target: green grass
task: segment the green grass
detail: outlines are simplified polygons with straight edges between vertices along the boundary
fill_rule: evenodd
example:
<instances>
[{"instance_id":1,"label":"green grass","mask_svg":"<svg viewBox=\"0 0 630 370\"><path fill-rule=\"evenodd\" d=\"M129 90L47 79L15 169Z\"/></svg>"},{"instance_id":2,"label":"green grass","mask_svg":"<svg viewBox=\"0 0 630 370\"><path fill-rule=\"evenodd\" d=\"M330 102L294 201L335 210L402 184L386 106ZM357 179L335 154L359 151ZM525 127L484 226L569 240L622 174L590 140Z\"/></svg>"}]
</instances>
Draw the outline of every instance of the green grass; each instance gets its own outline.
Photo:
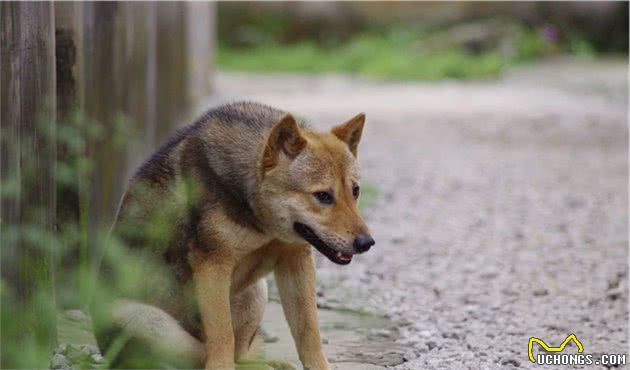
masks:
<instances>
[{"instance_id":1,"label":"green grass","mask_svg":"<svg viewBox=\"0 0 630 370\"><path fill-rule=\"evenodd\" d=\"M269 37L263 38L247 47L238 47L228 42L220 42L217 54L217 60L219 67L225 70L257 72L266 73L273 72L296 73L344 73L380 79L416 80L469 79L486 79L498 77L506 66L514 65L557 53L562 53L583 56L592 55L593 49L585 39L574 35L560 42L550 42L543 37L541 30L515 25L516 36L509 42L513 43L506 49L499 50L498 44L473 52L456 43L435 41L444 35L444 31L417 31L395 27L385 30L359 33L344 43L327 47L308 40L293 44L282 44Z\"/></svg>"},{"instance_id":2,"label":"green grass","mask_svg":"<svg viewBox=\"0 0 630 370\"><path fill-rule=\"evenodd\" d=\"M342 47L326 48L307 42L291 45L267 44L244 49L223 46L219 48L217 57L218 65L226 70L263 72L315 73L330 72L341 72L382 79L390 78L395 79L434 80L449 78L461 79L476 78L489 78L497 76L502 70L505 61L500 55L493 53L477 55L469 55L462 51L453 49L429 53L414 49L411 44L401 45L377 36L363 36Z\"/></svg>"}]
</instances>

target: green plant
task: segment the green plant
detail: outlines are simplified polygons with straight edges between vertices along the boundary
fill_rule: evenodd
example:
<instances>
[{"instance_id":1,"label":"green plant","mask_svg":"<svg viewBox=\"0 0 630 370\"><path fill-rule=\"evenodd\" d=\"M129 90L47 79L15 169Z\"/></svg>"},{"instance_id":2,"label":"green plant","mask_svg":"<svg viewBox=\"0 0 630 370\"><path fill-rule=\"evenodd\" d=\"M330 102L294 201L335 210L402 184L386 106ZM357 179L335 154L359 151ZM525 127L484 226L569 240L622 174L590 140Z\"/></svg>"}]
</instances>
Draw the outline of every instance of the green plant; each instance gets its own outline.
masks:
<instances>
[{"instance_id":1,"label":"green plant","mask_svg":"<svg viewBox=\"0 0 630 370\"><path fill-rule=\"evenodd\" d=\"M309 73L339 72L380 79L417 80L465 79L483 79L497 77L508 66L537 59L558 51L579 55L590 55L593 49L585 39L572 34L567 41L546 39L542 30L516 25L512 28L515 34L513 39L507 38L512 52L507 52L498 44L493 47L482 49L478 52L472 52L463 45L456 42L438 43L431 43L426 40L441 38L436 36L449 36L448 32L443 30L421 30L399 26L357 33L345 43L327 47L309 40L293 44L283 44L272 39L254 44L249 47L235 47L228 43L220 43L217 53L217 63L222 69L239 71ZM548 32L556 32L551 26Z\"/></svg>"},{"instance_id":2,"label":"green plant","mask_svg":"<svg viewBox=\"0 0 630 370\"><path fill-rule=\"evenodd\" d=\"M89 119L79 112L74 112L59 120L39 119L34 127L21 127L19 133L2 131L2 153L10 153L9 160L19 164L4 171L0 184L0 193L3 204L11 207L1 225L2 260L3 274L0 281L2 333L2 355L0 362L2 368L48 368L55 347L59 344L58 337L65 330L57 325L66 325L57 319L59 310L70 307L85 309L91 299L109 299L114 288L109 285L95 285L93 268L95 257L91 251L101 250L107 242L106 231L90 224L89 216L91 185L95 167L94 153L90 152L88 146L103 137L104 127L99 123ZM114 121L113 138L108 135L107 150L114 151L129 143L130 132ZM128 260L128 256L121 255L125 251L120 247L120 262ZM75 369L92 365L75 363ZM122 269L128 264L120 263Z\"/></svg>"},{"instance_id":3,"label":"green plant","mask_svg":"<svg viewBox=\"0 0 630 370\"><path fill-rule=\"evenodd\" d=\"M523 29L520 33L516 44L517 48L516 61L525 61L532 60L541 56L547 52L547 43L538 30Z\"/></svg>"}]
</instances>

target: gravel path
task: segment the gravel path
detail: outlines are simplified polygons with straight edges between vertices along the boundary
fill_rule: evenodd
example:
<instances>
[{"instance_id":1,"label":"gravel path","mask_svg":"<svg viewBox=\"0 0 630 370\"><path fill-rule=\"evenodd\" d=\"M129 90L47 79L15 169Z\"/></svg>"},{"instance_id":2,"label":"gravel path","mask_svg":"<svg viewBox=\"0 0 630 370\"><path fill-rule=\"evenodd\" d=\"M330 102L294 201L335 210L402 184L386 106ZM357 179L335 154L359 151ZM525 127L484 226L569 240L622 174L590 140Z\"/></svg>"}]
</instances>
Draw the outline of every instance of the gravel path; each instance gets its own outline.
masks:
<instances>
[{"instance_id":1,"label":"gravel path","mask_svg":"<svg viewBox=\"0 0 630 370\"><path fill-rule=\"evenodd\" d=\"M376 247L344 269L319 260L322 305L382 314L394 321L400 333L399 344L407 348L402 369L541 369L527 358L527 340L534 335L556 346L570 333L575 333L588 353L628 353L628 192L627 61L583 62L560 60L509 72L502 80L487 82L400 83L368 81L341 76L269 76L219 73L216 83L219 93L212 102L245 98L281 107L328 127L364 110L369 118L360 151L364 180L379 190L374 206L364 212L377 242Z\"/></svg>"}]
</instances>

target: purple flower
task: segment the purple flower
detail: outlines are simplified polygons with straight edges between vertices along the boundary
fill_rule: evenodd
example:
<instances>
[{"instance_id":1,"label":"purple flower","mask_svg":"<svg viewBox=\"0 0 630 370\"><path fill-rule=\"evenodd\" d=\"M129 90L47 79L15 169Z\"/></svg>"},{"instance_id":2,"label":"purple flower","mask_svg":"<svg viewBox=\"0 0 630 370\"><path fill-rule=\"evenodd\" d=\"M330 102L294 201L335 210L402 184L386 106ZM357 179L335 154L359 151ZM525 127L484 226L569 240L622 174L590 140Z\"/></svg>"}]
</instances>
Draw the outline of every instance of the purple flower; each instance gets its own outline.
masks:
<instances>
[{"instance_id":1,"label":"purple flower","mask_svg":"<svg viewBox=\"0 0 630 370\"><path fill-rule=\"evenodd\" d=\"M542 37L547 41L552 42L557 42L559 39L559 32L557 28L553 25L548 24L544 26L543 26L540 32Z\"/></svg>"}]
</instances>

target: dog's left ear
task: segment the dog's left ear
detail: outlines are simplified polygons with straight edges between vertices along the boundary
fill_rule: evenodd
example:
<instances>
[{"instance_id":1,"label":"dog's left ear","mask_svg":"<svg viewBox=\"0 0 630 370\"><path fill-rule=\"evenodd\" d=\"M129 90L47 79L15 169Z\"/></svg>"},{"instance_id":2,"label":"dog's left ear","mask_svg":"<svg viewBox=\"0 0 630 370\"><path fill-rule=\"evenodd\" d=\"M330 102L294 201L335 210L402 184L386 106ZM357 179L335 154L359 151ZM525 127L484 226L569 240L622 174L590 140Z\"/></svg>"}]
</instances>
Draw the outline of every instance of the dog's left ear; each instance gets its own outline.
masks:
<instances>
[{"instance_id":1,"label":"dog's left ear","mask_svg":"<svg viewBox=\"0 0 630 370\"><path fill-rule=\"evenodd\" d=\"M355 157L357 157L357 151L358 145L360 141L363 129L365 120L365 113L360 113L355 116L346 122L340 125L336 126L331 130L334 135L347 144L350 150Z\"/></svg>"}]
</instances>

